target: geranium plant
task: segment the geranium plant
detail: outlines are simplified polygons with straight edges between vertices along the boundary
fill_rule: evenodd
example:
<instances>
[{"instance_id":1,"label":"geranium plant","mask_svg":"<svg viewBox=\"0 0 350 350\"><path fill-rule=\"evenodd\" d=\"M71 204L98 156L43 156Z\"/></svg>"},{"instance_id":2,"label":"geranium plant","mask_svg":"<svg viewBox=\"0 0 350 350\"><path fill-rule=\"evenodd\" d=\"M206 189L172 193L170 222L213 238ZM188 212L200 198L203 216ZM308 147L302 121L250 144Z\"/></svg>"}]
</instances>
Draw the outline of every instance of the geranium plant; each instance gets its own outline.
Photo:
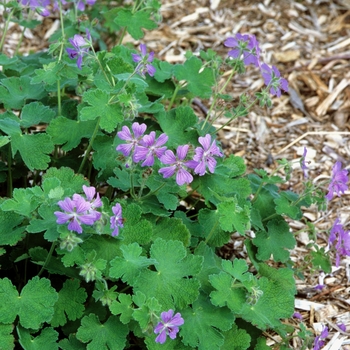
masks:
<instances>
[{"instance_id":1,"label":"geranium plant","mask_svg":"<svg viewBox=\"0 0 350 350\"><path fill-rule=\"evenodd\" d=\"M1 53L0 94L0 179L2 196L0 200L0 260L2 275L0 282L0 349L49 349L268 349L263 331L274 331L282 337L281 349L287 349L295 330L281 321L294 315L295 277L297 273L289 254L297 243L287 220L301 220L303 208L313 204L325 209L327 201L347 190L347 172L336 162L326 197L324 184L315 184L308 180L303 193L282 190L279 185L289 181L292 169L286 160L279 162L276 171L270 174L261 169L247 175L243 158L227 153L216 139L217 130L212 122L224 115L227 124L240 117L245 117L253 105L272 106L272 98L288 90L288 83L274 66L261 62L259 44L254 35L236 33L222 44L229 48L226 58L211 50L187 54L185 62L173 64L160 60L142 42L138 49L130 44L122 44L126 31L136 40L142 39L145 30L156 29L160 6L158 0L98 4L93 1L23 1L5 3L4 29L11 20L30 28L37 25L33 10L43 16L57 13L62 27L51 36L49 51L9 57ZM236 74L244 73L248 64L260 69L266 86L252 96L242 95L234 108L217 102L233 100L224 90ZM217 250L229 241L233 233L241 234L248 259L236 258L231 261L219 257ZM336 264L342 255L349 255L349 234L336 220L328 242L336 251ZM303 268L330 271L331 257L315 243ZM198 117L190 105L195 97L207 102L210 110L205 118ZM298 336L303 339L305 348L312 343L312 337L303 325ZM107 49L103 39L107 34L116 36L119 44ZM300 166L306 172L306 148ZM231 73L222 84L224 69L230 69ZM6 29L0 45L2 51Z\"/></svg>"}]
</instances>

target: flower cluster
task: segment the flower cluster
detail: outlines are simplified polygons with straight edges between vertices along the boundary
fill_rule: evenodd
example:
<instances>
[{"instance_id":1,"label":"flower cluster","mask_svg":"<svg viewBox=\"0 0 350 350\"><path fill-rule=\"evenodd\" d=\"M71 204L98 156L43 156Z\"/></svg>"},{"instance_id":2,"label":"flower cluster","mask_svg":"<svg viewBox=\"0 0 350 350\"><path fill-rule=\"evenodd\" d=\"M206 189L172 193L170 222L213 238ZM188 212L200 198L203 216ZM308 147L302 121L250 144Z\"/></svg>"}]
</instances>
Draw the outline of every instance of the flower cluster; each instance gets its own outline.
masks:
<instances>
[{"instance_id":1,"label":"flower cluster","mask_svg":"<svg viewBox=\"0 0 350 350\"><path fill-rule=\"evenodd\" d=\"M347 190L348 190L348 184L347 186L348 178L348 172L346 169L342 169L342 165L340 161L337 161L333 167L332 172L332 176L328 189L328 194L325 196L328 201L332 200L335 192L338 196L339 196Z\"/></svg>"},{"instance_id":2,"label":"flower cluster","mask_svg":"<svg viewBox=\"0 0 350 350\"><path fill-rule=\"evenodd\" d=\"M166 339L168 335L171 339L175 339L177 334L179 331L179 326L183 325L184 323L184 319L182 318L180 313L176 313L173 317L174 312L171 308L170 310L166 312L162 312L160 316L161 320L156 326L153 333L158 334L158 335L155 340L156 342L161 344L165 343Z\"/></svg>"},{"instance_id":3,"label":"flower cluster","mask_svg":"<svg viewBox=\"0 0 350 350\"><path fill-rule=\"evenodd\" d=\"M140 47L141 54L132 54L132 58L134 62L138 64L136 68L136 72L143 77L145 77L146 73L153 77L156 71L156 70L154 66L150 64L153 60L154 58L154 52L150 52L147 56L147 48L145 44L141 44Z\"/></svg>"},{"instance_id":4,"label":"flower cluster","mask_svg":"<svg viewBox=\"0 0 350 350\"><path fill-rule=\"evenodd\" d=\"M336 220L330 232L329 241L329 246L333 246L336 250L336 266L338 267L339 265L341 256L350 256L350 232L344 230L342 225L341 224L339 219L336 219Z\"/></svg>"},{"instance_id":5,"label":"flower cluster","mask_svg":"<svg viewBox=\"0 0 350 350\"><path fill-rule=\"evenodd\" d=\"M228 56L235 59L242 59L244 64L247 65L252 64L261 69L261 72L265 83L269 90L272 95L279 97L281 96L281 89L287 92L288 90L288 84L287 80L281 77L278 69L274 66L271 67L264 63L261 63L260 58L260 49L258 41L254 35L237 33L235 37L231 37L225 40L224 45L228 47L233 49L228 52Z\"/></svg>"},{"instance_id":6,"label":"flower cluster","mask_svg":"<svg viewBox=\"0 0 350 350\"><path fill-rule=\"evenodd\" d=\"M74 37L69 39L69 41L73 47L74 48L67 48L66 50L68 54L71 59L77 59L77 66L80 70L82 64L83 56L88 54L90 46L91 46L91 37L90 33L88 29L86 29L86 38L78 34L74 35Z\"/></svg>"},{"instance_id":7,"label":"flower cluster","mask_svg":"<svg viewBox=\"0 0 350 350\"><path fill-rule=\"evenodd\" d=\"M132 162L137 163L143 160L141 166L153 166L156 157L162 163L168 166L160 168L159 173L163 175L163 178L168 178L176 174L176 181L178 185L189 184L194 180L189 170L193 170L194 174L201 176L205 175L208 169L210 173L214 173L215 168L217 163L215 157L223 157L222 153L217 145L215 140L211 141L211 135L208 134L203 137L199 137L198 141L203 146L195 148L195 153L192 159L186 159L190 146L188 145L181 145L177 147L176 154L163 145L168 141L168 136L164 133L157 138L154 130L148 135L144 135L147 127L145 124L141 124L134 122L131 127L132 133L127 126L123 126L121 131L117 133L118 137L127 142L117 146L116 150L121 152L126 157L131 156Z\"/></svg>"},{"instance_id":8,"label":"flower cluster","mask_svg":"<svg viewBox=\"0 0 350 350\"><path fill-rule=\"evenodd\" d=\"M86 198L79 194L74 194L71 198L67 197L57 203L62 211L58 211L54 212L57 218L56 223L61 224L66 224L68 221L68 230L78 232L80 235L83 231L82 224L91 226L101 219L102 214L96 209L102 207L102 201L94 186L88 187L83 184L83 190ZM122 210L121 205L118 203L111 208L114 215L110 217L110 227L112 230L112 236L117 236L119 233L119 228L123 226Z\"/></svg>"}]
</instances>

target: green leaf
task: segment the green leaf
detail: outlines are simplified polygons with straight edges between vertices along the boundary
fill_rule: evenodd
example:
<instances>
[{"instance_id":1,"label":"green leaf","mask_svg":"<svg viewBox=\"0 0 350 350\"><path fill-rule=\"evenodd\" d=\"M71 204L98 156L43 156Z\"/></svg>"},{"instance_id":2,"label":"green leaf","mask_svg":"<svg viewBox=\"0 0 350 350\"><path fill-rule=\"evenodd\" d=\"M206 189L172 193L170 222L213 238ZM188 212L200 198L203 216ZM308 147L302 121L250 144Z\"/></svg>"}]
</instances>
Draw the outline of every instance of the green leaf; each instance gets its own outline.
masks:
<instances>
[{"instance_id":1,"label":"green leaf","mask_svg":"<svg viewBox=\"0 0 350 350\"><path fill-rule=\"evenodd\" d=\"M39 100L45 97L46 93L42 85L38 84L32 85L30 82L31 78L28 76L23 76L21 77L13 77L2 79L0 83L0 100L4 105L6 109L21 109L24 105L27 100Z\"/></svg>"},{"instance_id":2,"label":"green leaf","mask_svg":"<svg viewBox=\"0 0 350 350\"><path fill-rule=\"evenodd\" d=\"M61 69L61 65L56 62L50 62L49 64L45 65L44 63L43 68L44 69L37 69L33 72L35 72L35 76L31 79L31 83L34 84L38 84L43 83L48 85L52 85L56 83L57 83L58 73Z\"/></svg>"},{"instance_id":3,"label":"green leaf","mask_svg":"<svg viewBox=\"0 0 350 350\"><path fill-rule=\"evenodd\" d=\"M19 315L20 323L25 328L39 329L42 323L51 321L54 311L53 306L57 300L58 296L55 290L51 287L49 279L44 278L40 279L36 276L24 286L19 297L17 291L9 279L5 278L0 280L0 297L2 301L0 305L0 322L5 323L12 323L17 315Z\"/></svg>"},{"instance_id":4,"label":"green leaf","mask_svg":"<svg viewBox=\"0 0 350 350\"><path fill-rule=\"evenodd\" d=\"M54 329L50 327L48 328L44 328L39 335L35 337L30 334L29 330L26 329L20 326L17 326L17 332L19 336L19 342L23 349L30 350L43 350L47 349L54 350L58 349L58 345L57 343L58 337L58 333Z\"/></svg>"},{"instance_id":5,"label":"green leaf","mask_svg":"<svg viewBox=\"0 0 350 350\"><path fill-rule=\"evenodd\" d=\"M209 98L212 93L212 88L215 82L213 70L209 68L202 69L203 65L202 61L198 58L192 55L183 65L177 64L174 68L174 75L178 81L185 80L188 82L187 86L188 90L198 97L203 98Z\"/></svg>"},{"instance_id":6,"label":"green leaf","mask_svg":"<svg viewBox=\"0 0 350 350\"><path fill-rule=\"evenodd\" d=\"M187 254L182 242L169 240L157 239L150 248L150 256L158 262L155 265L155 271L148 270L142 271L134 286L134 291L141 291L149 298L156 296L164 309L175 307L181 309L195 300L198 296L199 284L198 280L194 277L201 269L203 258L200 256L195 256L191 254Z\"/></svg>"},{"instance_id":7,"label":"green leaf","mask_svg":"<svg viewBox=\"0 0 350 350\"><path fill-rule=\"evenodd\" d=\"M45 170L48 166L51 159L49 155L54 149L54 145L51 140L51 137L45 133L41 133L37 134L15 134L11 135L11 140L12 154L14 157L18 150L20 154L27 167L31 170Z\"/></svg>"},{"instance_id":8,"label":"green leaf","mask_svg":"<svg viewBox=\"0 0 350 350\"><path fill-rule=\"evenodd\" d=\"M54 167L50 167L47 171L43 176L43 180L53 177L57 178L61 183L61 187L65 189L65 196L71 196L75 193L82 193L82 185L89 185L88 181L84 179L83 175L79 174L75 174L72 169L66 167L62 167L58 169Z\"/></svg>"},{"instance_id":9,"label":"green leaf","mask_svg":"<svg viewBox=\"0 0 350 350\"><path fill-rule=\"evenodd\" d=\"M128 324L130 321L132 317L133 311L134 313L133 302L131 296L127 294L120 293L118 297L119 302L117 301L113 301L109 308L110 308L111 313L114 315L119 315L120 313L120 321L124 324Z\"/></svg>"},{"instance_id":10,"label":"green leaf","mask_svg":"<svg viewBox=\"0 0 350 350\"><path fill-rule=\"evenodd\" d=\"M31 220L27 228L27 232L34 233L45 232L44 238L50 242L55 241L59 237L59 233L57 229L58 225L56 222L57 218L54 214L54 211L58 211L58 207L54 207L43 204L39 207L38 212L41 218L35 218Z\"/></svg>"},{"instance_id":11,"label":"green leaf","mask_svg":"<svg viewBox=\"0 0 350 350\"><path fill-rule=\"evenodd\" d=\"M0 245L15 245L18 241L22 240L25 235L24 230L25 232L25 226L16 227L23 221L23 217L20 215L12 211L8 212L4 212L0 206L1 210L0 211Z\"/></svg>"},{"instance_id":12,"label":"green leaf","mask_svg":"<svg viewBox=\"0 0 350 350\"><path fill-rule=\"evenodd\" d=\"M145 28L149 30L154 29L158 26L156 23L150 19L151 11L138 11L134 13L132 10L126 9L122 9L124 10L119 11L114 21L118 25L122 27L126 27L129 34L136 40L141 39L144 35L144 34L141 28Z\"/></svg>"},{"instance_id":13,"label":"green leaf","mask_svg":"<svg viewBox=\"0 0 350 350\"><path fill-rule=\"evenodd\" d=\"M0 148L9 143L10 142L10 138L7 136L0 136Z\"/></svg>"},{"instance_id":14,"label":"green leaf","mask_svg":"<svg viewBox=\"0 0 350 350\"><path fill-rule=\"evenodd\" d=\"M234 325L233 328L228 331L224 332L223 331L224 339L225 337L224 343L220 350L244 350L249 348L250 346L251 340L251 336L243 329L238 329L236 325Z\"/></svg>"},{"instance_id":15,"label":"green leaf","mask_svg":"<svg viewBox=\"0 0 350 350\"><path fill-rule=\"evenodd\" d=\"M206 243L210 246L219 247L227 243L232 233L233 232L226 232L221 229L220 224L220 216L218 210L201 209L199 212L198 219L200 224L202 228L202 234L204 238L208 241Z\"/></svg>"},{"instance_id":16,"label":"green leaf","mask_svg":"<svg viewBox=\"0 0 350 350\"><path fill-rule=\"evenodd\" d=\"M15 344L14 343L15 340L13 335L11 334L13 330L14 326L12 324L8 325L0 324L0 349L3 349L10 350L14 349Z\"/></svg>"},{"instance_id":17,"label":"green leaf","mask_svg":"<svg viewBox=\"0 0 350 350\"><path fill-rule=\"evenodd\" d=\"M145 219L141 219L141 208L134 204L130 204L123 208L123 216L126 220L123 228L121 232L124 239L122 243L127 244L137 242L141 245L149 243L153 234L153 228L151 223Z\"/></svg>"},{"instance_id":18,"label":"green leaf","mask_svg":"<svg viewBox=\"0 0 350 350\"><path fill-rule=\"evenodd\" d=\"M63 350L86 350L86 346L83 343L76 339L76 335L71 333L68 339L64 339L59 342L59 348Z\"/></svg>"},{"instance_id":19,"label":"green leaf","mask_svg":"<svg viewBox=\"0 0 350 350\"><path fill-rule=\"evenodd\" d=\"M71 280L68 280L64 283L63 288L59 291L58 296L58 300L55 306L55 312L53 317L50 323L53 327L64 326L67 322L67 318L72 321L74 321L82 316L85 309L84 304L87 297L87 292L86 294L85 289L80 287L80 282L75 279Z\"/></svg>"},{"instance_id":20,"label":"green leaf","mask_svg":"<svg viewBox=\"0 0 350 350\"><path fill-rule=\"evenodd\" d=\"M120 248L123 254L123 257L116 257L110 262L111 266L109 274L111 278L121 278L123 282L132 285L135 283L136 278L140 275L141 271L150 265L157 263L154 259L149 259L145 256L141 256L142 249L136 242L128 245L122 245Z\"/></svg>"},{"instance_id":21,"label":"green leaf","mask_svg":"<svg viewBox=\"0 0 350 350\"><path fill-rule=\"evenodd\" d=\"M248 202L244 203L244 205L238 202L236 198L232 197L231 196L231 200L224 202L220 203L217 208L220 217L219 222L220 222L220 226L224 231L231 232L236 231L243 235L244 235L246 231L250 229L250 203Z\"/></svg>"},{"instance_id":22,"label":"green leaf","mask_svg":"<svg viewBox=\"0 0 350 350\"><path fill-rule=\"evenodd\" d=\"M185 321L183 325L180 328L180 334L183 338L183 343L199 350L205 350L220 349L224 342L224 337L221 331L226 331L231 328L235 318L233 313L227 308L217 308L211 304L207 297L201 294L197 300L193 304L192 308L188 308L182 311L181 314Z\"/></svg>"},{"instance_id":23,"label":"green leaf","mask_svg":"<svg viewBox=\"0 0 350 350\"><path fill-rule=\"evenodd\" d=\"M275 199L274 201L276 205L276 213L282 215L286 215L295 220L299 220L302 218L303 214L300 208L301 204L300 202L297 204L293 204L299 201L299 196L295 193L290 191L280 192L280 197Z\"/></svg>"},{"instance_id":24,"label":"green leaf","mask_svg":"<svg viewBox=\"0 0 350 350\"><path fill-rule=\"evenodd\" d=\"M3 211L12 211L24 216L31 218L33 213L38 206L40 201L34 194L32 188L16 188L13 192L13 198L5 200L0 206Z\"/></svg>"},{"instance_id":25,"label":"green leaf","mask_svg":"<svg viewBox=\"0 0 350 350\"><path fill-rule=\"evenodd\" d=\"M34 126L40 123L40 122L45 123L49 123L51 119L55 116L55 112L47 106L45 106L39 102L31 102L33 103L26 104L23 108L21 113L21 117L20 124L23 128L28 128L32 126Z\"/></svg>"},{"instance_id":26,"label":"green leaf","mask_svg":"<svg viewBox=\"0 0 350 350\"><path fill-rule=\"evenodd\" d=\"M154 227L153 231L154 233L152 237L154 241L157 238L162 238L166 240L175 240L180 241L187 247L190 243L190 233L186 226L183 223L181 219L172 217L170 218L161 218Z\"/></svg>"},{"instance_id":27,"label":"green leaf","mask_svg":"<svg viewBox=\"0 0 350 350\"><path fill-rule=\"evenodd\" d=\"M268 222L267 227L267 231L264 230L256 232L256 236L253 240L253 244L258 247L258 251L257 258L261 260L268 260L273 254L273 259L277 262L285 262L289 259L290 253L285 249L292 249L295 247L296 243L293 233L290 232L289 225L282 219L278 220L272 220Z\"/></svg>"},{"instance_id":28,"label":"green leaf","mask_svg":"<svg viewBox=\"0 0 350 350\"><path fill-rule=\"evenodd\" d=\"M50 124L47 129L47 133L51 136L54 144L63 145L62 150L69 151L78 146L82 138L89 138L91 137L96 126L96 121L79 121L71 120L61 116L54 119Z\"/></svg>"},{"instance_id":29,"label":"green leaf","mask_svg":"<svg viewBox=\"0 0 350 350\"><path fill-rule=\"evenodd\" d=\"M85 121L90 120L94 120L100 117L100 127L108 132L112 132L121 121L122 123L123 119L122 109L119 104L111 104L110 102L111 96L107 93L99 89L95 89L86 91L83 96L83 101L91 105L80 110L80 120Z\"/></svg>"},{"instance_id":30,"label":"green leaf","mask_svg":"<svg viewBox=\"0 0 350 350\"><path fill-rule=\"evenodd\" d=\"M331 273L332 265L330 260L330 256L326 253L325 254L325 249L324 247L320 248L316 245L313 247L317 250L315 251L311 251L312 260L312 264L314 268L323 270L326 273Z\"/></svg>"},{"instance_id":31,"label":"green leaf","mask_svg":"<svg viewBox=\"0 0 350 350\"><path fill-rule=\"evenodd\" d=\"M128 333L128 328L120 322L116 316L109 317L107 321L102 325L99 320L95 314L91 314L88 316L86 316L82 319L81 324L76 334L78 340L82 341L84 343L88 343L88 349L93 350L109 349L112 350L124 350L126 343L126 337Z\"/></svg>"},{"instance_id":32,"label":"green leaf","mask_svg":"<svg viewBox=\"0 0 350 350\"><path fill-rule=\"evenodd\" d=\"M156 69L156 71L154 77L158 82L162 83L170 79L173 75L173 73L174 65L166 61L162 61L155 59L153 64ZM174 85L172 85L172 89L170 90L174 91Z\"/></svg>"},{"instance_id":33,"label":"green leaf","mask_svg":"<svg viewBox=\"0 0 350 350\"><path fill-rule=\"evenodd\" d=\"M190 143L196 144L198 139L198 134L193 128L198 121L198 117L196 116L191 108L186 106L187 107L178 107L174 109L169 112L162 112L157 115L157 119L163 131L167 134L169 138L167 144L168 147L176 148L178 145Z\"/></svg>"}]
</instances>

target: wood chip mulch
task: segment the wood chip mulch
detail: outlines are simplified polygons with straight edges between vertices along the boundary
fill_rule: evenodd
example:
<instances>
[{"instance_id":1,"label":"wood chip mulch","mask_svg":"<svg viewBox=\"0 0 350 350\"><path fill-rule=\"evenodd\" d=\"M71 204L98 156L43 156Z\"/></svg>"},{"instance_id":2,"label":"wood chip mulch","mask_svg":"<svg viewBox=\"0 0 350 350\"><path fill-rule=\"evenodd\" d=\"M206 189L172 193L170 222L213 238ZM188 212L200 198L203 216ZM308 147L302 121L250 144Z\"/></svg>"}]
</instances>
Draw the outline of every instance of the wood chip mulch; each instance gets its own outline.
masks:
<instances>
[{"instance_id":1,"label":"wood chip mulch","mask_svg":"<svg viewBox=\"0 0 350 350\"><path fill-rule=\"evenodd\" d=\"M334 163L339 160L350 169L350 127L349 123L350 103L350 0L306 0L302 1L284 0L164 0L162 7L163 20L158 29L147 33L142 40L161 59L174 63L183 61L187 49L197 53L201 50L211 48L226 57L228 50L223 44L226 38L238 32L254 34L259 41L263 54L263 61L270 65L276 65L284 78L289 80L290 92L273 100L273 107L269 109L254 107L248 117L234 121L218 134L227 155L231 153L244 157L249 172L256 168L262 168L271 173L277 166L276 160L284 158L295 162L296 168L287 188L297 192L301 192L304 178L298 162L305 146L308 150L307 159L310 178L318 182L329 177ZM297 280L296 311L301 313L307 326L318 335L325 324L330 330L324 350L350 349L350 258L342 260L339 268L333 268L332 274L326 275L319 271L304 271L305 280ZM296 266L302 267L308 251L305 246L312 240L306 229L307 222L314 224L319 232L316 242L323 247L327 246L329 229L338 216L346 229L350 229L350 190L341 197L333 199L324 213L314 208L308 208L302 221L290 222L292 229L301 233L296 236L299 245L291 254ZM247 74L235 77L225 92L232 95L234 105L242 91L252 93L263 87L263 80L257 68L249 68ZM34 32L26 31L20 53L47 48L45 40L49 37L48 33L58 26L57 18L44 19L43 25ZM240 237L233 236L232 241L223 248L221 253L228 258L246 256ZM4 50L11 55L21 34L17 26L13 24ZM276 334L266 333L269 345L274 348L280 339ZM201 116L209 101L198 101L194 107ZM326 284L325 288L319 292L313 288L319 284ZM343 323L348 327L344 333L336 324ZM297 338L292 345L296 349L302 348ZM214 122L219 125L226 122L222 119ZM297 326L299 321L285 320ZM126 36L125 42L133 41L132 37Z\"/></svg>"}]
</instances>

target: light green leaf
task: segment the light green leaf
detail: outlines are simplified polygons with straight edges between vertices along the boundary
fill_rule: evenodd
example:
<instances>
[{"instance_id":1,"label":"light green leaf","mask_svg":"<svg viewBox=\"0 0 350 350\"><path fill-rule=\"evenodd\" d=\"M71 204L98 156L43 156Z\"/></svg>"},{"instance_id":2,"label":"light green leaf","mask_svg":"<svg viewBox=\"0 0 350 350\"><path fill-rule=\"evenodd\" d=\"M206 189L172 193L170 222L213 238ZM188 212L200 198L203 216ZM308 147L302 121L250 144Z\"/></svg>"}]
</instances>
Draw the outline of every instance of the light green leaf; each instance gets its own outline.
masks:
<instances>
[{"instance_id":1,"label":"light green leaf","mask_svg":"<svg viewBox=\"0 0 350 350\"><path fill-rule=\"evenodd\" d=\"M90 120L94 120L100 117L100 127L108 132L112 132L120 122L124 120L121 107L119 104L111 104L110 101L111 97L108 93L98 89L93 90L89 90L83 94L83 101L88 103L91 106L83 107L80 111L80 120L85 121Z\"/></svg>"},{"instance_id":2,"label":"light green leaf","mask_svg":"<svg viewBox=\"0 0 350 350\"><path fill-rule=\"evenodd\" d=\"M32 102L30 103L25 105L22 110L21 115L20 125L24 128L28 128L35 125L39 124L41 122L45 123L49 123L51 119L55 116L55 112L47 106L44 106L42 103L38 102Z\"/></svg>"},{"instance_id":3,"label":"light green leaf","mask_svg":"<svg viewBox=\"0 0 350 350\"><path fill-rule=\"evenodd\" d=\"M272 254L275 261L286 262L289 258L290 255L287 249L292 249L296 246L296 241L292 232L290 232L289 225L282 219L278 220L272 220L268 222L267 227L267 231L264 230L256 232L256 236L253 240L253 244L258 247L258 251L257 258L261 260L268 260Z\"/></svg>"},{"instance_id":4,"label":"light green leaf","mask_svg":"<svg viewBox=\"0 0 350 350\"><path fill-rule=\"evenodd\" d=\"M131 296L127 294L120 293L118 297L119 302L117 301L113 301L109 308L110 308L111 313L114 315L119 315L120 313L120 321L124 324L128 324L130 321L132 317L133 311L134 313L133 302Z\"/></svg>"},{"instance_id":5,"label":"light green leaf","mask_svg":"<svg viewBox=\"0 0 350 350\"><path fill-rule=\"evenodd\" d=\"M151 30L157 27L156 23L150 19L151 11L138 11L133 13L133 11L128 9L124 9L119 11L114 21L118 25L122 27L126 27L129 34L136 40L141 39L144 35L144 34L141 28L145 28Z\"/></svg>"},{"instance_id":6,"label":"light green leaf","mask_svg":"<svg viewBox=\"0 0 350 350\"><path fill-rule=\"evenodd\" d=\"M45 170L48 166L51 159L49 155L54 149L54 144L53 144L50 136L45 133L39 134L15 134L11 135L11 139L12 155L14 156L18 150L23 160L28 168L33 171L34 170Z\"/></svg>"},{"instance_id":7,"label":"light green leaf","mask_svg":"<svg viewBox=\"0 0 350 350\"><path fill-rule=\"evenodd\" d=\"M23 217L16 213L11 211L9 212L5 212L2 210L0 210L0 245L14 245L24 237L25 226L16 227L23 221Z\"/></svg>"},{"instance_id":8,"label":"light green leaf","mask_svg":"<svg viewBox=\"0 0 350 350\"><path fill-rule=\"evenodd\" d=\"M212 88L215 82L214 76L213 72L211 68L206 68L202 69L203 65L202 61L198 57L192 56L183 64L179 64L175 65L174 70L174 74L178 81L185 80L188 82L187 86L188 90L198 97L203 98L209 98L212 93Z\"/></svg>"},{"instance_id":9,"label":"light green leaf","mask_svg":"<svg viewBox=\"0 0 350 350\"><path fill-rule=\"evenodd\" d=\"M2 101L7 109L21 109L24 105L26 100L39 100L43 98L46 94L45 90L41 84L32 85L30 81L32 79L28 76L23 76L21 77L13 77L2 79L0 83L0 101Z\"/></svg>"},{"instance_id":10,"label":"light green leaf","mask_svg":"<svg viewBox=\"0 0 350 350\"><path fill-rule=\"evenodd\" d=\"M59 348L57 343L58 337L58 333L51 327L43 329L39 335L35 337L30 334L29 330L26 329L20 326L17 326L17 332L19 336L19 342L23 349L30 350L55 350Z\"/></svg>"},{"instance_id":11,"label":"light green leaf","mask_svg":"<svg viewBox=\"0 0 350 350\"><path fill-rule=\"evenodd\" d=\"M251 341L251 337L247 332L247 331L243 329L239 329L235 324L230 330L223 332L224 338L224 343L220 350L245 350L249 348L250 346Z\"/></svg>"},{"instance_id":12,"label":"light green leaf","mask_svg":"<svg viewBox=\"0 0 350 350\"><path fill-rule=\"evenodd\" d=\"M131 285L135 283L136 278L140 275L141 271L150 265L157 263L154 259L149 259L145 256L141 256L142 249L136 242L128 245L122 245L120 248L123 254L123 257L117 257L113 259L110 263L111 266L109 274L112 278L121 278L124 283Z\"/></svg>"},{"instance_id":13,"label":"light green leaf","mask_svg":"<svg viewBox=\"0 0 350 350\"><path fill-rule=\"evenodd\" d=\"M77 338L81 341L88 344L88 350L100 350L104 349L115 350L124 350L126 342L126 337L128 333L128 328L120 322L116 316L109 317L107 321L102 325L99 320L95 314L91 314L88 316L86 316L82 319L81 324L76 334Z\"/></svg>"},{"instance_id":14,"label":"light green leaf","mask_svg":"<svg viewBox=\"0 0 350 350\"><path fill-rule=\"evenodd\" d=\"M217 308L211 304L207 297L207 296L201 294L197 300L193 304L192 308L188 308L182 311L181 314L185 322L180 328L180 334L183 338L183 343L199 350L205 350L220 349L224 342L224 337L221 331L226 331L230 329L234 321L235 317L233 313L227 308Z\"/></svg>"},{"instance_id":15,"label":"light green leaf","mask_svg":"<svg viewBox=\"0 0 350 350\"><path fill-rule=\"evenodd\" d=\"M181 309L197 299L199 287L199 282L195 277L201 269L203 258L200 256L195 256L187 253L185 248L181 242L169 240L157 239L151 247L150 252L151 258L156 260L155 271L148 270L142 271L134 286L134 291L140 291L150 298L155 295L164 309L176 307ZM194 276L191 278L188 276Z\"/></svg>"},{"instance_id":16,"label":"light green leaf","mask_svg":"<svg viewBox=\"0 0 350 350\"><path fill-rule=\"evenodd\" d=\"M14 336L10 333L12 333L14 327L12 324L8 325L0 324L0 349L9 350L15 349L13 348L15 347L14 340L15 342Z\"/></svg>"},{"instance_id":17,"label":"light green leaf","mask_svg":"<svg viewBox=\"0 0 350 350\"><path fill-rule=\"evenodd\" d=\"M51 136L54 144L63 145L62 150L69 151L78 146L82 138L90 138L92 135L96 125L96 121L92 120L86 121L79 121L72 120L61 116L54 119L50 124L47 129L47 133Z\"/></svg>"},{"instance_id":18,"label":"light green leaf","mask_svg":"<svg viewBox=\"0 0 350 350\"><path fill-rule=\"evenodd\" d=\"M80 282L75 279L73 280L68 280L64 283L63 288L59 291L58 296L58 300L55 306L55 312L50 324L54 327L62 326L66 324L67 318L72 321L74 321L82 316L85 308L84 303L87 297L87 292L86 294L85 289L80 287Z\"/></svg>"}]
</instances>

